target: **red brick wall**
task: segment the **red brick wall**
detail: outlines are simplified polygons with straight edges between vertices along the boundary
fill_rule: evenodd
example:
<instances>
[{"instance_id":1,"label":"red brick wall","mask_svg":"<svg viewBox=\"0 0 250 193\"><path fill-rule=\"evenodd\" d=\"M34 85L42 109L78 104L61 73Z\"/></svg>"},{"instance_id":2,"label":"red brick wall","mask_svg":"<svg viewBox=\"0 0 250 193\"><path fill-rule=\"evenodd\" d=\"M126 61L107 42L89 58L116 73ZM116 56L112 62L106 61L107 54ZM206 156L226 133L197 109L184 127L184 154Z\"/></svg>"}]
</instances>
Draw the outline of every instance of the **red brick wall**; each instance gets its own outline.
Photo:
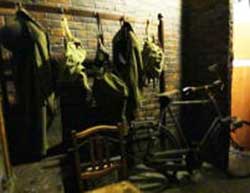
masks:
<instances>
[{"instance_id":1,"label":"red brick wall","mask_svg":"<svg viewBox=\"0 0 250 193\"><path fill-rule=\"evenodd\" d=\"M140 40L142 41L144 37L145 25L146 19L154 20L149 32L152 33L157 37L157 14L162 13L164 17L165 29L165 50L166 58L165 63L167 67L166 79L167 83L167 89L171 89L179 87L180 67L180 46L181 4L181 0L167 0L163 1L159 0L152 1L148 0L142 0L138 1L130 0L33 0L34 4L39 3L63 6L67 6L87 9L91 11L119 14L135 17L136 21L132 23L135 31ZM92 18L72 16L68 15L69 25L71 31L77 38L81 39L88 52L88 58L92 59L95 55L96 43L96 33L97 31L96 20ZM51 43L51 49L53 53L63 53L63 33L60 22L61 16L60 14L56 14L35 12L30 12L49 32ZM150 117L157 117L158 113L158 101L154 94L158 92L158 87L154 88L151 84L149 87L144 89L144 94L145 98L142 102L142 107L138 119L144 119ZM119 21L102 20L106 45L111 54L112 43L112 38L119 29ZM14 14L0 8L0 15L4 15L5 22L9 18ZM0 16L0 23L3 19L3 16ZM33 2L27 0L23 2Z\"/></svg>"}]
</instances>

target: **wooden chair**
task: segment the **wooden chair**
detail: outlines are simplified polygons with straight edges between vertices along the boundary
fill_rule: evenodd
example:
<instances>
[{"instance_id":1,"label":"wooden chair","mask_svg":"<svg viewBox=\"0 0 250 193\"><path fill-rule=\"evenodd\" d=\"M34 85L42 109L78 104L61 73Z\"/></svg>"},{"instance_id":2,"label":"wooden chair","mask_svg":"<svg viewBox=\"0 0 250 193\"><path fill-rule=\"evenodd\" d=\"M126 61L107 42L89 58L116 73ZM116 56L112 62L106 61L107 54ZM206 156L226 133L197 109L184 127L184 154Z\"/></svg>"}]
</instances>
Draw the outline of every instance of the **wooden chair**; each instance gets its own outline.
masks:
<instances>
[{"instance_id":1,"label":"wooden chair","mask_svg":"<svg viewBox=\"0 0 250 193\"><path fill-rule=\"evenodd\" d=\"M125 180L127 177L127 166L125 154L125 144L123 130L121 126L105 125L99 125L97 126L91 127L79 132L72 131L72 136L74 157L75 171L77 178L77 182L79 193L89 188L87 182L91 180L96 180L108 175L115 171L118 171L119 180ZM83 146L88 147L87 149L88 155L85 151L83 157L81 157L81 146L83 149ZM119 182L113 185L115 186L119 186ZM84 157L89 159L82 161ZM111 152L113 148L115 152Z\"/></svg>"}]
</instances>

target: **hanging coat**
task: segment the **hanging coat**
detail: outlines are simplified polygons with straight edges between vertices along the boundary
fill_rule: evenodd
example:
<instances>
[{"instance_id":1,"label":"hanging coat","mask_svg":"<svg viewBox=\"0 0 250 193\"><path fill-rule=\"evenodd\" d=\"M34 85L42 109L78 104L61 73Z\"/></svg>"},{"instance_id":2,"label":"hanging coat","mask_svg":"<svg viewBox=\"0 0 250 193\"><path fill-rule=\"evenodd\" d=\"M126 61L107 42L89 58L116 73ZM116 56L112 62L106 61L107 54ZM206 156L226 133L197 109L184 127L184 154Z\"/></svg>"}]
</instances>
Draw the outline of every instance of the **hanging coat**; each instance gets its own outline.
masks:
<instances>
[{"instance_id":1,"label":"hanging coat","mask_svg":"<svg viewBox=\"0 0 250 193\"><path fill-rule=\"evenodd\" d=\"M14 142L18 141L19 145L14 143L20 156L40 157L46 153L47 146L46 131L47 127L55 112L55 106L54 87L52 69L50 62L49 48L49 42L46 34L42 27L28 14L26 10L21 9L16 12L16 17L14 23L4 27L1 31L0 34L3 45L13 53L14 75L16 90L16 97L19 120L14 131L17 138ZM9 121L11 123L11 117Z\"/></svg>"},{"instance_id":2,"label":"hanging coat","mask_svg":"<svg viewBox=\"0 0 250 193\"><path fill-rule=\"evenodd\" d=\"M104 74L97 78L95 78L93 88L93 94L98 108L99 116L98 115L100 124L118 124L116 123L121 122L125 123L126 121L125 113L126 105L127 92L127 88L124 82L118 77L114 74L110 72L105 72Z\"/></svg>"},{"instance_id":3,"label":"hanging coat","mask_svg":"<svg viewBox=\"0 0 250 193\"><path fill-rule=\"evenodd\" d=\"M101 41L98 41L98 45L96 53L95 64L99 71L94 79L93 90L94 99L95 99L98 111L100 124L116 124L119 122L126 123L126 103L128 95L128 89L124 81L111 71L110 66L109 55L105 47Z\"/></svg>"},{"instance_id":4,"label":"hanging coat","mask_svg":"<svg viewBox=\"0 0 250 193\"><path fill-rule=\"evenodd\" d=\"M141 98L141 91L143 84L143 65L141 53L141 47L139 42L131 26L128 22L124 22L123 26L121 28L113 38L113 60L115 69L117 74L126 84L128 88L128 92L129 96L128 95L127 116L128 120L134 119L135 110L139 107Z\"/></svg>"}]
</instances>

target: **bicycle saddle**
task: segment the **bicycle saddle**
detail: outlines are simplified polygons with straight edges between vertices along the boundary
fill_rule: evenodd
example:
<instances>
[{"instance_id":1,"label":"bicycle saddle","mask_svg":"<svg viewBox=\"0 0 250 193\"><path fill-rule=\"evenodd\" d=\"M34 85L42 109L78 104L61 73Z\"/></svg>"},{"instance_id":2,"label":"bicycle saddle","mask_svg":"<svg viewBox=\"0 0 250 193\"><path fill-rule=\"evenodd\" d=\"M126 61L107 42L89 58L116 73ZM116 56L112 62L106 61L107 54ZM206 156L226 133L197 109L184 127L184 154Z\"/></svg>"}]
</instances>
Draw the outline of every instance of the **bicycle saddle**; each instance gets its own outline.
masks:
<instances>
[{"instance_id":1,"label":"bicycle saddle","mask_svg":"<svg viewBox=\"0 0 250 193\"><path fill-rule=\"evenodd\" d=\"M173 95L178 94L181 92L179 90L175 89L174 90L168 91L161 93L157 94L157 96L161 98L166 98L164 97L168 98L172 96Z\"/></svg>"}]
</instances>

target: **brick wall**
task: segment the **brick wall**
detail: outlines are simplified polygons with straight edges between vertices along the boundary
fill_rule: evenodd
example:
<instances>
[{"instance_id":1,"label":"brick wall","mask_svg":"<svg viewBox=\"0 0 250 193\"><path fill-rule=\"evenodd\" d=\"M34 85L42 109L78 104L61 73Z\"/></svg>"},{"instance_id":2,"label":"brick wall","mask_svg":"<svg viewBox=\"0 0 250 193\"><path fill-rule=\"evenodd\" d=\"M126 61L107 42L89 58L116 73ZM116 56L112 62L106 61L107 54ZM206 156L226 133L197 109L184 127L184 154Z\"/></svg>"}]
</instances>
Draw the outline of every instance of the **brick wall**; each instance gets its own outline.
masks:
<instances>
[{"instance_id":1,"label":"brick wall","mask_svg":"<svg viewBox=\"0 0 250 193\"><path fill-rule=\"evenodd\" d=\"M91 11L110 13L114 13L131 16L136 18L136 22L132 23L135 31L140 40L142 41L144 37L145 24L142 23L147 19L154 20L154 23L150 29L150 33L154 33L157 38L157 14L162 13L164 17L165 30L165 51L166 57L165 64L168 68L166 74L167 88L168 90L179 87L180 83L180 54L181 50L180 47L181 5L181 0L154 0L142 0L138 1L130 0L26 0L22 2L30 2L62 6L67 6L87 9ZM97 30L96 21L94 18L81 17L67 15L70 29L75 36L80 39L87 50L88 54L88 59L93 59L95 55L96 45L96 34ZM64 53L63 38L63 32L61 26L61 15L59 14L44 13L38 12L29 12L48 30L51 43L51 49L52 53ZM150 86L144 89L144 99L139 114L138 119L142 120L151 117L157 117L159 112L158 109L159 105L155 94L159 91L158 87L154 88L152 83ZM111 40L120 27L119 21L102 20L106 45L111 55L112 49ZM0 26L1 26L13 19L14 11L0 8ZM29 183L30 179L26 176L22 176L21 171L16 171L19 176L19 181L18 186L24 184ZM56 185L52 186L42 186L40 191L54 192ZM58 174L53 173L52 175L45 171L43 175L40 175L38 181L40 178L51 179L47 176L53 177ZM24 188L29 189L34 188L29 184ZM60 190L55 192L61 192Z\"/></svg>"},{"instance_id":2,"label":"brick wall","mask_svg":"<svg viewBox=\"0 0 250 193\"><path fill-rule=\"evenodd\" d=\"M215 78L209 74L206 69L209 64L218 63L224 78L230 86L230 71L227 67L229 58L228 51L231 46L229 43L230 38L229 11L229 0L183 0L183 6L180 0L137 0L139 1L131 0L25 0L22 2L29 2L56 5L61 6L61 5L87 9L98 12L117 13L136 17L136 22L132 23L136 33L141 41L143 40L145 25L141 23L147 19L156 19L158 13L162 13L164 17L165 29L165 49L167 70L166 73L166 90L169 90L190 84L195 85L206 83ZM68 16L70 29L77 38L81 39L88 52L88 58L93 59L95 55L96 43L96 22L94 18ZM51 49L53 53L63 53L63 34L60 23L61 15L57 14L30 12L49 32L51 43ZM154 94L159 90L155 88L151 85L143 90L145 98L138 119L145 119L149 117L156 117L158 114L158 101ZM119 30L119 21L102 20L106 45L111 54L111 43L113 35ZM199 135L198 125L193 125L197 119L203 120L206 114L202 113L202 109L195 109L196 113L193 111L187 112L194 117L199 114L202 115L194 121L191 119L193 127L189 129L193 131L195 137L201 135L204 130ZM0 8L0 26L7 22L13 17L13 11ZM222 99L225 113L229 111L228 99L229 97L229 89L226 89ZM156 21L149 32L156 34L157 33ZM228 133L225 129L225 137Z\"/></svg>"},{"instance_id":3,"label":"brick wall","mask_svg":"<svg viewBox=\"0 0 250 193\"><path fill-rule=\"evenodd\" d=\"M228 0L223 0L219 1L213 0L192 0L186 1L183 7L183 18L182 22L183 24L182 28L183 32L182 63L182 86L193 85L199 85L206 84L216 79L216 76L207 70L209 65L217 63L219 66L219 70L222 77L226 84L225 90L220 97L220 104L224 114L230 114L230 85L231 77L230 79L231 72L230 65L231 65L229 52L231 47L230 40L230 35L231 31L230 24L230 5ZM185 132L192 140L200 140L214 116L214 110L209 106L205 107L197 106L198 107L187 108L183 109L182 114L183 122L187 125ZM228 126L222 133L221 147L225 151L227 148L229 140ZM222 152L220 157L225 157L220 159L225 159L220 161L225 162L226 152ZM222 167L226 167L226 163L225 165Z\"/></svg>"},{"instance_id":4,"label":"brick wall","mask_svg":"<svg viewBox=\"0 0 250 193\"><path fill-rule=\"evenodd\" d=\"M155 1L145 0L136 1L130 0L32 0L26 0L22 2L30 2L62 6L67 6L86 9L98 12L115 13L135 17L136 21L132 23L135 31L141 42L144 38L145 24L146 19L154 20L149 32L153 34L157 37L157 14L162 13L164 17L165 29L165 43L166 47L165 51L166 57L165 63L168 67L167 74L166 72L167 89L171 89L179 87L180 61L180 34L181 0L165 0L164 3L160 0ZM93 59L95 55L96 45L96 34L97 30L96 21L94 18L80 17L68 15L69 25L70 29L74 35L82 41L88 52L88 58ZM53 53L63 53L63 31L60 23L61 15L59 14L44 13L38 12L30 12L48 31L50 36L52 54ZM157 117L158 113L158 101L154 94L158 91L158 87L154 88L152 84L150 86L144 89L144 98L138 119L144 119L150 117ZM112 52L112 47L111 43L113 37L120 27L119 21L102 20L106 45L111 55ZM11 12L0 9L0 22L3 23L2 21L8 22L9 18L13 17L13 11Z\"/></svg>"},{"instance_id":5,"label":"brick wall","mask_svg":"<svg viewBox=\"0 0 250 193\"><path fill-rule=\"evenodd\" d=\"M229 22L229 4L228 0L223 0L219 1L213 0L197 0L183 1L183 6L180 0L165 0L164 3L159 0L155 1L145 0L136 1L130 0L26 0L22 2L30 2L62 6L67 6L87 9L91 11L122 14L135 17L137 22L131 22L140 40L143 40L146 19L153 19L154 23L150 29L150 32L156 35L157 31L157 14L162 13L164 17L165 29L165 53L166 57L165 64L167 67L166 78L166 90L170 90L181 86L190 85L197 85L206 83L215 78L206 71L209 64L218 63L225 80L229 80L228 75L230 74L227 67L228 62L229 38L230 33ZM97 28L95 18L79 17L68 15L69 25L71 31L77 38L81 39L88 52L88 58L93 59L95 55L96 43L96 32ZM30 12L48 31L50 36L52 53L63 53L63 33L60 22L61 14L57 14L34 12ZM152 84L144 90L144 98L138 119L145 119L151 117L157 117L159 111L157 110L159 106L158 101L154 94L158 92L158 88L154 88ZM111 43L113 36L119 29L119 21L102 20L106 45L111 54ZM12 16L14 12L0 8L0 24L7 23ZM229 111L229 106L227 102L223 103L225 113ZM229 88L224 94L224 101L228 101ZM199 139L200 134L196 134Z\"/></svg>"}]
</instances>

